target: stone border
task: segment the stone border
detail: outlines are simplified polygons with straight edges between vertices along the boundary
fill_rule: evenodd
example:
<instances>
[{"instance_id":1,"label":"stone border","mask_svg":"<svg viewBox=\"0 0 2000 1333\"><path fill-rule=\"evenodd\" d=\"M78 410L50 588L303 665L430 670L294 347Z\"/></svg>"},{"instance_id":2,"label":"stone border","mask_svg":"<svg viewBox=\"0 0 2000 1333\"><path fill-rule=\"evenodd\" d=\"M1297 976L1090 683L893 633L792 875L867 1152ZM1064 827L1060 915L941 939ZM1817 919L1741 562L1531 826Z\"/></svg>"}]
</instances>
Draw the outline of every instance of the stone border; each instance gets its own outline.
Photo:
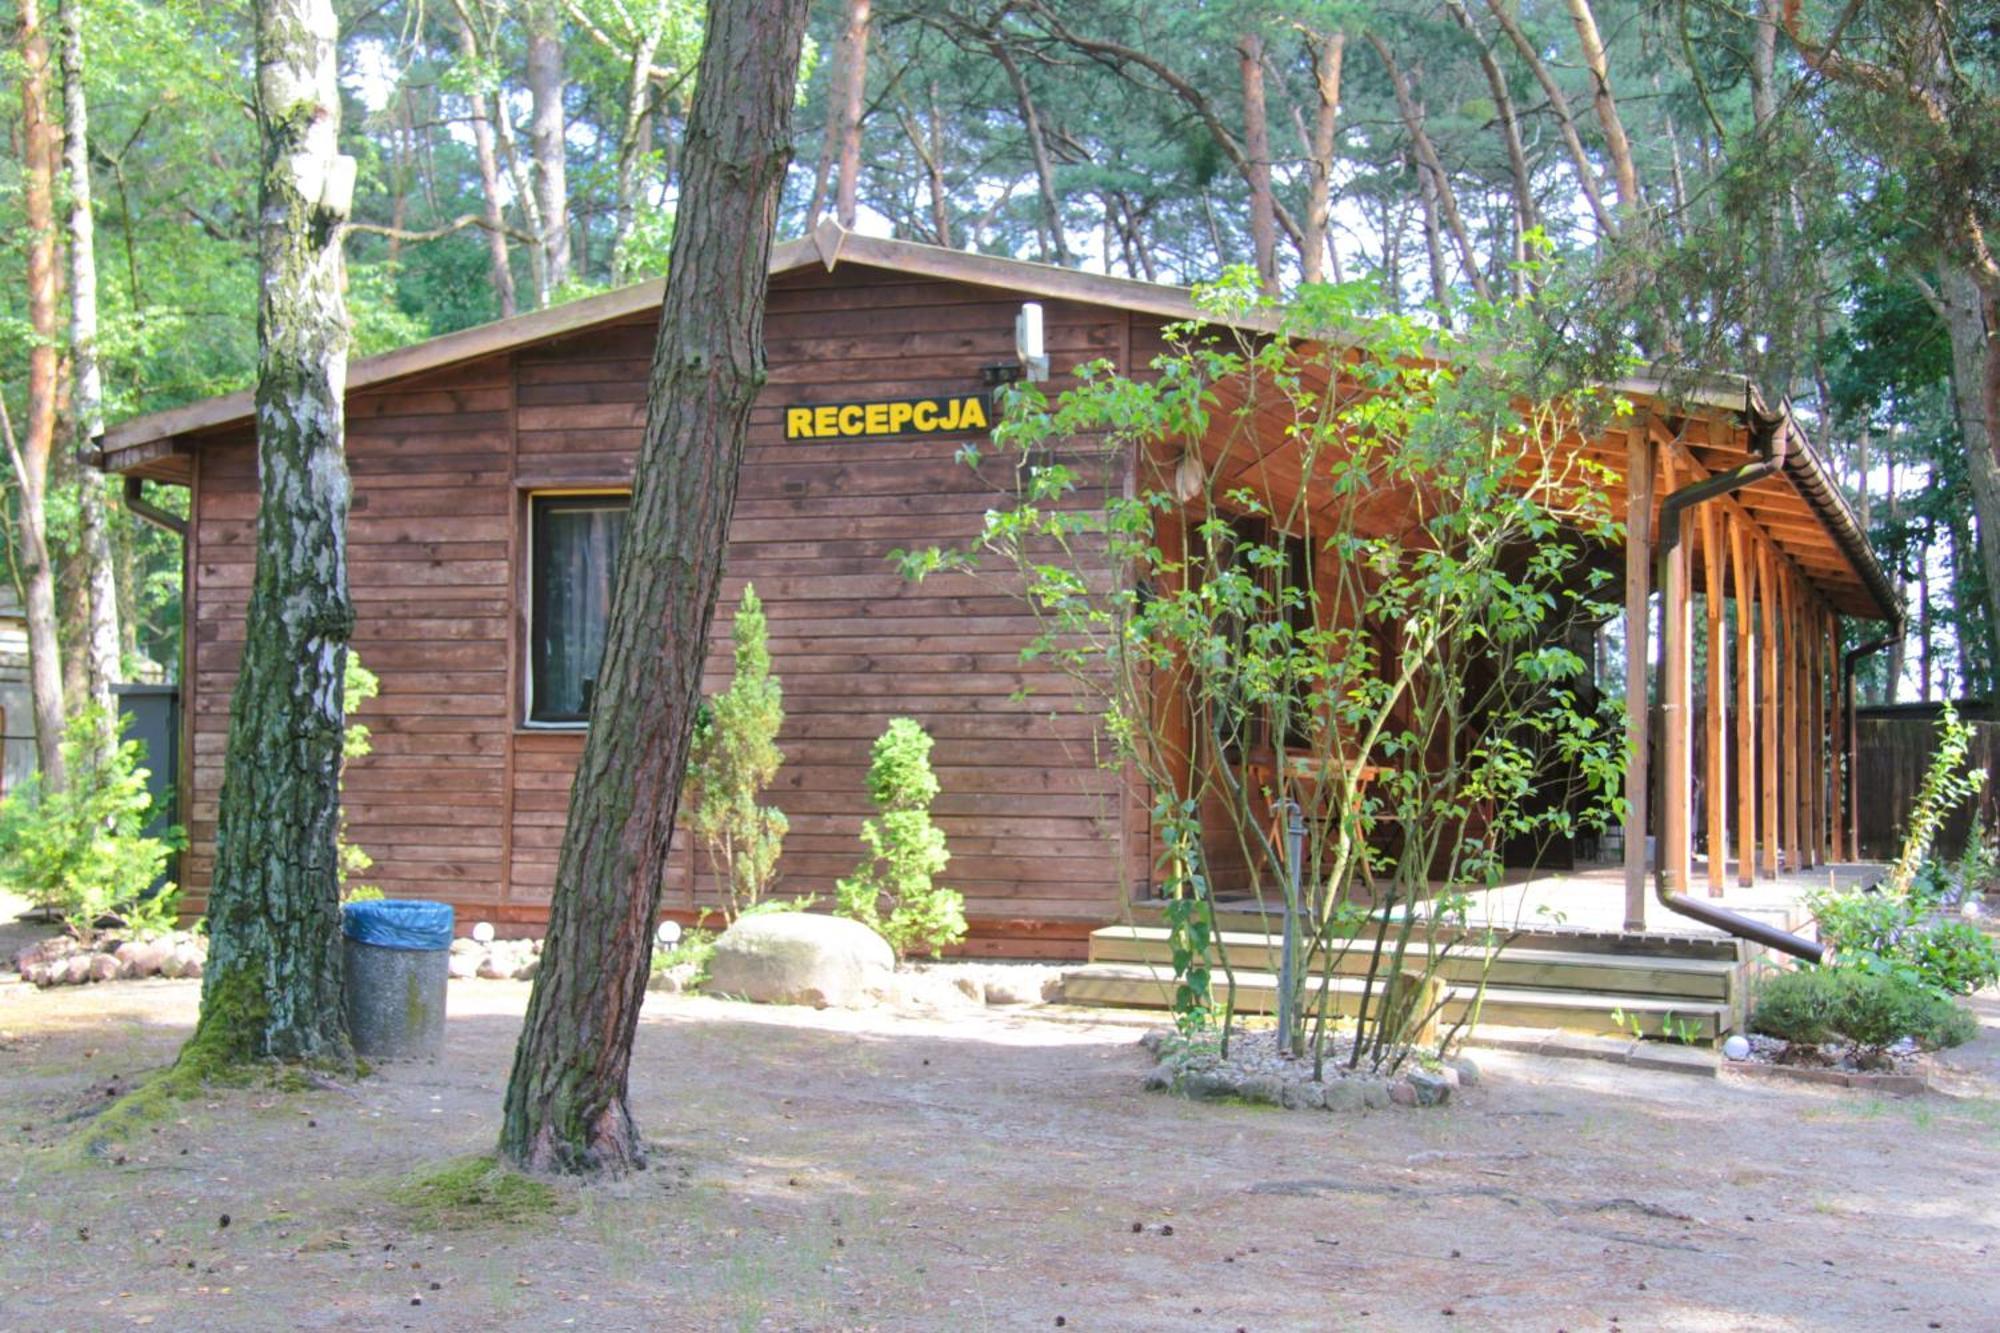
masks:
<instances>
[{"instance_id":1,"label":"stone border","mask_svg":"<svg viewBox=\"0 0 2000 1333\"><path fill-rule=\"evenodd\" d=\"M1435 1071L1412 1066L1393 1078L1369 1074L1342 1075L1321 1081L1216 1060L1212 1056L1178 1051L1172 1030L1155 1028L1142 1036L1138 1043L1158 1061L1145 1077L1143 1088L1196 1101L1236 1100L1290 1110L1319 1110L1345 1112L1385 1109L1391 1106L1426 1107L1446 1105L1455 1090L1477 1083L1479 1071L1471 1061L1461 1058L1450 1060Z\"/></svg>"},{"instance_id":2,"label":"stone border","mask_svg":"<svg viewBox=\"0 0 2000 1333\"><path fill-rule=\"evenodd\" d=\"M1887 1073L1868 1071L1848 1071L1821 1067L1775 1064L1747 1060L1726 1062L1724 1067L1732 1074L1754 1080L1797 1083L1816 1086L1837 1087L1901 1097L1921 1095L1934 1091L1927 1074Z\"/></svg>"}]
</instances>

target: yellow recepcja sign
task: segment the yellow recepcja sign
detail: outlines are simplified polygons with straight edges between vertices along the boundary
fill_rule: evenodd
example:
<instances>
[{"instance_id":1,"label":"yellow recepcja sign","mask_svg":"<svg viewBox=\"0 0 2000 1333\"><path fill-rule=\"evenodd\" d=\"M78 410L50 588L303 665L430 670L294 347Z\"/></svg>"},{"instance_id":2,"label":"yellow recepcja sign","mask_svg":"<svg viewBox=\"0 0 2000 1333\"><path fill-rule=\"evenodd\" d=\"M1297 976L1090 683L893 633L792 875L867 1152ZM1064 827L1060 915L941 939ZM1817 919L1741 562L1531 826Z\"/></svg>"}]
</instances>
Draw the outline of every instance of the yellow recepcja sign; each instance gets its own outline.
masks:
<instances>
[{"instance_id":1,"label":"yellow recepcja sign","mask_svg":"<svg viewBox=\"0 0 2000 1333\"><path fill-rule=\"evenodd\" d=\"M987 430L989 423L988 411L983 397L967 396L790 407L785 410L785 438L789 440L835 439Z\"/></svg>"}]
</instances>

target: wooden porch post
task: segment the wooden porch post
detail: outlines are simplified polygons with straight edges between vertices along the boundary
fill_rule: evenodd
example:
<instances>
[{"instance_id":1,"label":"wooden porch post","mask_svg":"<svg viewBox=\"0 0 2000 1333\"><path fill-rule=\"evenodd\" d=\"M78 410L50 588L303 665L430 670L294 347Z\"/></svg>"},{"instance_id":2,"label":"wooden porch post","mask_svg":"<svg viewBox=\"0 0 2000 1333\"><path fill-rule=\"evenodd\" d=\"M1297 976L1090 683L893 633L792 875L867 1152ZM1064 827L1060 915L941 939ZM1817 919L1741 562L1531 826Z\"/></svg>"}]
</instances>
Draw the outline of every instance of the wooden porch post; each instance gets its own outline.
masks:
<instances>
[{"instance_id":1,"label":"wooden porch post","mask_svg":"<svg viewBox=\"0 0 2000 1333\"><path fill-rule=\"evenodd\" d=\"M1732 515L1728 525L1736 610L1736 755L1737 883L1749 887L1754 881L1756 801L1756 768L1754 692L1754 592L1746 523L1739 515Z\"/></svg>"},{"instance_id":2,"label":"wooden porch post","mask_svg":"<svg viewBox=\"0 0 2000 1333\"><path fill-rule=\"evenodd\" d=\"M1820 641L1820 684L1825 692L1826 706L1820 717L1820 743L1826 747L1826 794L1820 805L1820 837L1826 840L1826 864L1844 859L1840 853L1840 616L1829 606L1822 613L1822 637Z\"/></svg>"},{"instance_id":3,"label":"wooden porch post","mask_svg":"<svg viewBox=\"0 0 2000 1333\"><path fill-rule=\"evenodd\" d=\"M1624 838L1625 930L1645 929L1647 800L1649 775L1648 618L1653 538L1654 446L1647 429L1642 425L1628 432L1626 590L1627 721L1628 755L1624 788L1628 807Z\"/></svg>"},{"instance_id":4,"label":"wooden porch post","mask_svg":"<svg viewBox=\"0 0 2000 1333\"><path fill-rule=\"evenodd\" d=\"M1824 634L1825 612L1816 595L1809 604L1806 631L1809 646L1808 669L1810 724L1807 730L1809 776L1808 797L1809 829L1807 855L1810 864L1823 864L1826 859L1826 834L1825 813L1827 782L1825 758Z\"/></svg>"},{"instance_id":5,"label":"wooden porch post","mask_svg":"<svg viewBox=\"0 0 2000 1333\"><path fill-rule=\"evenodd\" d=\"M1707 631L1707 699L1705 709L1705 794L1709 896L1718 898L1724 894L1728 854L1727 811L1727 770L1725 742L1727 710L1727 649L1724 613L1724 564L1723 519L1717 503L1703 505L1702 550L1705 577L1704 606Z\"/></svg>"},{"instance_id":6,"label":"wooden porch post","mask_svg":"<svg viewBox=\"0 0 2000 1333\"><path fill-rule=\"evenodd\" d=\"M1779 602L1773 554L1767 542L1758 543L1759 593L1762 632L1758 644L1762 667L1761 732L1762 763L1761 768L1763 870L1768 879L1778 875L1780 842L1778 665L1779 639L1777 628Z\"/></svg>"},{"instance_id":7,"label":"wooden porch post","mask_svg":"<svg viewBox=\"0 0 2000 1333\"><path fill-rule=\"evenodd\" d=\"M1665 612L1672 626L1668 639L1675 646L1670 658L1665 655L1668 644L1662 643L1662 733L1660 741L1663 776L1663 805L1659 812L1656 857L1670 891L1685 893L1691 888L1692 838L1692 737L1691 720L1692 615L1689 544L1683 540L1671 553L1663 595ZM1678 483L1673 465L1669 459L1663 469L1668 491Z\"/></svg>"},{"instance_id":8,"label":"wooden porch post","mask_svg":"<svg viewBox=\"0 0 2000 1333\"><path fill-rule=\"evenodd\" d=\"M1779 654L1782 691L1780 741L1780 836L1786 870L1794 872L1801 868L1798 859L1797 760L1797 634L1795 592L1788 573L1781 566L1778 572L1779 616L1782 638Z\"/></svg>"}]
</instances>

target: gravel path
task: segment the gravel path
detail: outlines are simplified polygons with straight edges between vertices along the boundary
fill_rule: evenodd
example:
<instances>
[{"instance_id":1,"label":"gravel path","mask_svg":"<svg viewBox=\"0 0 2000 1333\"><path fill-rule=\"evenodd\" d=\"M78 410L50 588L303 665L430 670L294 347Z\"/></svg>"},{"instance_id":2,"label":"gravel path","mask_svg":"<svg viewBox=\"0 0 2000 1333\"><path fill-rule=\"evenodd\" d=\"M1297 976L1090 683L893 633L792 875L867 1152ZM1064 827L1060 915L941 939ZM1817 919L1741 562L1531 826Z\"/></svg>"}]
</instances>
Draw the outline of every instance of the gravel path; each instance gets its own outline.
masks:
<instances>
[{"instance_id":1,"label":"gravel path","mask_svg":"<svg viewBox=\"0 0 2000 1333\"><path fill-rule=\"evenodd\" d=\"M449 1053L440 1063L393 1066L349 1091L217 1093L127 1148L123 1165L72 1162L65 1120L169 1057L194 1020L197 982L125 982L44 992L0 978L0 1329L162 1328L1019 1329L1993 1329L2000 1256L2000 1005L1985 1003L1986 1036L1954 1060L1954 1096L1893 1101L1493 1052L1477 1055L1484 1077L1445 1108L1344 1115L1193 1104L1136 1091L1148 1064L1132 1028L978 1010L947 1018L778 1010L661 994L649 998L635 1062L635 1107L657 1147L655 1169L629 1181L562 1193L569 1211L527 1226L421 1233L386 1198L400 1174L490 1147L527 985L486 980L452 983Z\"/></svg>"}]
</instances>

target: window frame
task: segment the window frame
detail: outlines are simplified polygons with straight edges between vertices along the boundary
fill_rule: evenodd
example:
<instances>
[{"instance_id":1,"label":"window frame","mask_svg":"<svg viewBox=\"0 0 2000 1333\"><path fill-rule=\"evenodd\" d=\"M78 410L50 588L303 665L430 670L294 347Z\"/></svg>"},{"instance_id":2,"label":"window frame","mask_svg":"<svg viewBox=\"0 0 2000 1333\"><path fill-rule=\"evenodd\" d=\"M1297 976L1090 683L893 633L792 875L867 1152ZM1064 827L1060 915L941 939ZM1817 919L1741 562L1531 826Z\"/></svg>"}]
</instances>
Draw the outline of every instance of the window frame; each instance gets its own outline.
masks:
<instances>
[{"instance_id":1,"label":"window frame","mask_svg":"<svg viewBox=\"0 0 2000 1333\"><path fill-rule=\"evenodd\" d=\"M632 497L630 487L540 487L520 492L521 565L515 585L519 604L515 615L520 627L520 647L517 657L520 680L516 726L518 730L538 732L582 732L588 729L588 717L536 718L536 638L539 610L537 566L540 555L537 538L541 525L538 519L544 503L586 501L586 508L623 509L629 513Z\"/></svg>"}]
</instances>

